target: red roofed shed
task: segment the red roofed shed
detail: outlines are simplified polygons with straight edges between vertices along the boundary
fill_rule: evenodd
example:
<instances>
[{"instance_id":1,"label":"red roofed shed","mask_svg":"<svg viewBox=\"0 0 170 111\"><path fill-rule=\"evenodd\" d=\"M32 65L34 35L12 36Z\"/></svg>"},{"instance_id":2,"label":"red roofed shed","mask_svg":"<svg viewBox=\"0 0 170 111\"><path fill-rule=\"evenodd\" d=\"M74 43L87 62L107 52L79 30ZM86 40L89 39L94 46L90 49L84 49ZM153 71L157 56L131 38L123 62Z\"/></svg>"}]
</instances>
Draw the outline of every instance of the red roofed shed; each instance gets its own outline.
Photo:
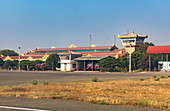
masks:
<instances>
[{"instance_id":1,"label":"red roofed shed","mask_svg":"<svg viewBox=\"0 0 170 111\"><path fill-rule=\"evenodd\" d=\"M161 69L164 69L168 71L168 66L169 68L168 63L168 54L170 54L170 45L168 46L149 46L147 49L147 54L161 54L166 54L166 62L167 60L166 64L167 62L166 66L167 68L166 69L164 68L165 66ZM151 72L151 59L150 55L149 56L149 68ZM162 56L162 65L163 63L163 55Z\"/></svg>"},{"instance_id":2,"label":"red roofed shed","mask_svg":"<svg viewBox=\"0 0 170 111\"><path fill-rule=\"evenodd\" d=\"M170 46L149 46L147 49L147 54L170 54Z\"/></svg>"}]
</instances>

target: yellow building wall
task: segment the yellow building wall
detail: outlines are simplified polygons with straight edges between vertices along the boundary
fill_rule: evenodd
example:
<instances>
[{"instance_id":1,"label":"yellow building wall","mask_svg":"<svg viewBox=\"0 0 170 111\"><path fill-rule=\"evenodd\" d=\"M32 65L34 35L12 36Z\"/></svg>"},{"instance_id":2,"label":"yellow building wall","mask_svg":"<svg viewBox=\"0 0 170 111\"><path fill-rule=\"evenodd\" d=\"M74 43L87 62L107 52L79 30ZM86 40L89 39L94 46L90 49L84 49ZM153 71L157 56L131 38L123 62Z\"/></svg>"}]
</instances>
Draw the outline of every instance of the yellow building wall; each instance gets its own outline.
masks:
<instances>
[{"instance_id":1,"label":"yellow building wall","mask_svg":"<svg viewBox=\"0 0 170 111\"><path fill-rule=\"evenodd\" d=\"M135 50L136 52L136 47L131 47L131 52L132 54ZM126 52L130 53L130 47L127 47L125 48Z\"/></svg>"},{"instance_id":2,"label":"yellow building wall","mask_svg":"<svg viewBox=\"0 0 170 111\"><path fill-rule=\"evenodd\" d=\"M130 46L130 43L122 43L122 46ZM136 46L137 45L135 41L134 43L131 43L131 45Z\"/></svg>"}]
</instances>

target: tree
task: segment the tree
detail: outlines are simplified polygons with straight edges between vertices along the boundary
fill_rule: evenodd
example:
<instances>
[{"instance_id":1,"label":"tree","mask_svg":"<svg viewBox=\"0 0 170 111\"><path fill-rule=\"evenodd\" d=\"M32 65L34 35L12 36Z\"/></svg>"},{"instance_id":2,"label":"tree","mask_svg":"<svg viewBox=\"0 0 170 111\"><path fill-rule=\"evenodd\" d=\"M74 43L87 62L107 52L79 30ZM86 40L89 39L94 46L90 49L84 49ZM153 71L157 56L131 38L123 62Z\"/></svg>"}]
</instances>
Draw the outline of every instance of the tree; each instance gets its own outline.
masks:
<instances>
[{"instance_id":1,"label":"tree","mask_svg":"<svg viewBox=\"0 0 170 111\"><path fill-rule=\"evenodd\" d=\"M0 67L4 65L4 62L2 58L0 58Z\"/></svg>"},{"instance_id":2,"label":"tree","mask_svg":"<svg viewBox=\"0 0 170 111\"><path fill-rule=\"evenodd\" d=\"M36 68L36 70L42 69L43 71L45 68L44 64L42 68L39 67L42 65L43 61L39 60L34 61L24 60L22 61L21 61L20 65L21 69L26 70L31 70Z\"/></svg>"},{"instance_id":3,"label":"tree","mask_svg":"<svg viewBox=\"0 0 170 111\"><path fill-rule=\"evenodd\" d=\"M20 65L21 69L25 70L29 70L27 69L30 64L30 61L28 60L24 60L22 61L21 61Z\"/></svg>"},{"instance_id":4,"label":"tree","mask_svg":"<svg viewBox=\"0 0 170 111\"><path fill-rule=\"evenodd\" d=\"M135 70L141 69L142 70L148 70L149 62L149 56L146 52L148 47L150 46L154 46L154 44L152 43L145 42L144 44L145 45L139 46L138 50L133 53L132 54L132 69ZM151 56L152 60L152 64L150 65L152 65L152 69L155 67L159 66L157 65L159 60L161 60L161 56L158 54L154 54L154 56Z\"/></svg>"},{"instance_id":5,"label":"tree","mask_svg":"<svg viewBox=\"0 0 170 111\"><path fill-rule=\"evenodd\" d=\"M122 68L125 69L126 73L128 71L129 63L129 59L126 57L122 57L124 58L120 59L120 63Z\"/></svg>"},{"instance_id":6,"label":"tree","mask_svg":"<svg viewBox=\"0 0 170 111\"><path fill-rule=\"evenodd\" d=\"M59 67L59 56L57 54L54 54L50 55L47 59L45 63L47 67L52 68L54 70L56 70L56 67Z\"/></svg>"},{"instance_id":7,"label":"tree","mask_svg":"<svg viewBox=\"0 0 170 111\"><path fill-rule=\"evenodd\" d=\"M36 64L42 64L44 62L40 60L34 60L36 61L32 61Z\"/></svg>"},{"instance_id":8,"label":"tree","mask_svg":"<svg viewBox=\"0 0 170 111\"><path fill-rule=\"evenodd\" d=\"M0 55L7 56L18 56L18 52L17 54L14 50L4 49L6 50L1 50L0 53Z\"/></svg>"},{"instance_id":9,"label":"tree","mask_svg":"<svg viewBox=\"0 0 170 111\"><path fill-rule=\"evenodd\" d=\"M6 61L5 62L3 66L3 68L8 69L8 68L12 68L14 65L12 61L8 60Z\"/></svg>"},{"instance_id":10,"label":"tree","mask_svg":"<svg viewBox=\"0 0 170 111\"><path fill-rule=\"evenodd\" d=\"M18 66L19 61L18 60L14 60L12 61L14 66Z\"/></svg>"},{"instance_id":11,"label":"tree","mask_svg":"<svg viewBox=\"0 0 170 111\"><path fill-rule=\"evenodd\" d=\"M101 67L105 68L109 68L110 70L108 71L116 71L116 65L117 67L121 64L119 64L119 59L114 58L116 57L112 57L110 58L106 58L102 60L99 64Z\"/></svg>"}]
</instances>

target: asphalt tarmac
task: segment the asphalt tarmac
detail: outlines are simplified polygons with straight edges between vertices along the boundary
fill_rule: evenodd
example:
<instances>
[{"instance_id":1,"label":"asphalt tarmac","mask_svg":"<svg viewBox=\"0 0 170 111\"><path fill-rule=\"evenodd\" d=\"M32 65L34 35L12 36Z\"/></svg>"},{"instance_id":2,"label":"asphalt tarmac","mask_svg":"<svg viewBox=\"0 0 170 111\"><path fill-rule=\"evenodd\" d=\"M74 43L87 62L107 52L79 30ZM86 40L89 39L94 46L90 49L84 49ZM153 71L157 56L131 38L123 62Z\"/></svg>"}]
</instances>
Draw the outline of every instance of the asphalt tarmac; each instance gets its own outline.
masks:
<instances>
[{"instance_id":1,"label":"asphalt tarmac","mask_svg":"<svg viewBox=\"0 0 170 111\"><path fill-rule=\"evenodd\" d=\"M11 85L18 85L30 83L33 80L37 80L38 82L47 81L51 83L54 82L60 82L81 81L90 81L92 77L97 77L102 81L106 81L124 79L139 79L144 78L142 79L150 78L154 76L162 76L160 75L169 76L170 72L153 73L147 72L149 73L108 73L88 72L35 72L37 71L30 72L4 71L0 71L0 86ZM7 106L26 108L37 109L45 110L56 111L162 111L162 110L151 108L147 108L129 107L110 105L102 105L87 103L69 100L51 99L39 99L25 98L5 97L0 97L0 106ZM22 111L24 110L19 110L7 108L2 108L0 107L0 111Z\"/></svg>"},{"instance_id":2,"label":"asphalt tarmac","mask_svg":"<svg viewBox=\"0 0 170 111\"><path fill-rule=\"evenodd\" d=\"M51 99L41 99L23 98L5 97L0 97L0 105L7 106L14 106L19 107L30 108L37 109L37 111L41 109L42 110L59 111L162 111L162 110L151 108L147 108L131 107L123 106L107 105L103 105L87 103L75 101L69 100ZM6 109L5 111L15 111L16 110L10 109ZM1 111L4 111L4 108L1 109L0 110ZM18 111L20 111L19 109Z\"/></svg>"},{"instance_id":3,"label":"asphalt tarmac","mask_svg":"<svg viewBox=\"0 0 170 111\"><path fill-rule=\"evenodd\" d=\"M39 82L45 81L52 82L62 82L79 81L90 81L92 77L97 77L100 79L98 80L105 81L115 80L124 79L139 79L144 78L142 79L149 78L150 78L154 76L162 76L160 75L168 76L170 73L170 72L152 73L111 73L93 72L44 72L32 71L27 72L23 71L0 71L0 86L9 85L19 85L29 83L34 80L36 80Z\"/></svg>"}]
</instances>

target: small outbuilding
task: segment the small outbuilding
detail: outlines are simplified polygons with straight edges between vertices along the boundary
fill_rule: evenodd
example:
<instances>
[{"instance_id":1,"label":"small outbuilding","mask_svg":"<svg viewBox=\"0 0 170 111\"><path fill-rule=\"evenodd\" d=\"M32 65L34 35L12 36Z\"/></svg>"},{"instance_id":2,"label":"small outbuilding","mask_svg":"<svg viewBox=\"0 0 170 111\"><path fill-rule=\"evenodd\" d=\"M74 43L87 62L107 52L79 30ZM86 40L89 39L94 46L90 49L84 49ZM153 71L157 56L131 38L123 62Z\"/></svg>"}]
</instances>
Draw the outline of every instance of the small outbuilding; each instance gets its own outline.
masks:
<instances>
[{"instance_id":1,"label":"small outbuilding","mask_svg":"<svg viewBox=\"0 0 170 111\"><path fill-rule=\"evenodd\" d=\"M70 51L67 52L58 54L60 59L61 69L59 70L64 71L72 71L76 70L76 61L73 59L80 57L81 55L81 54Z\"/></svg>"},{"instance_id":2,"label":"small outbuilding","mask_svg":"<svg viewBox=\"0 0 170 111\"><path fill-rule=\"evenodd\" d=\"M168 55L170 54L170 45L168 46L149 46L147 49L147 54L158 54L162 54L162 61L159 61L158 64L158 69L164 71L162 70L169 71L170 71L170 63ZM149 67L151 67L151 62L150 55L149 56ZM166 61L164 61L163 56L166 55Z\"/></svg>"}]
</instances>

